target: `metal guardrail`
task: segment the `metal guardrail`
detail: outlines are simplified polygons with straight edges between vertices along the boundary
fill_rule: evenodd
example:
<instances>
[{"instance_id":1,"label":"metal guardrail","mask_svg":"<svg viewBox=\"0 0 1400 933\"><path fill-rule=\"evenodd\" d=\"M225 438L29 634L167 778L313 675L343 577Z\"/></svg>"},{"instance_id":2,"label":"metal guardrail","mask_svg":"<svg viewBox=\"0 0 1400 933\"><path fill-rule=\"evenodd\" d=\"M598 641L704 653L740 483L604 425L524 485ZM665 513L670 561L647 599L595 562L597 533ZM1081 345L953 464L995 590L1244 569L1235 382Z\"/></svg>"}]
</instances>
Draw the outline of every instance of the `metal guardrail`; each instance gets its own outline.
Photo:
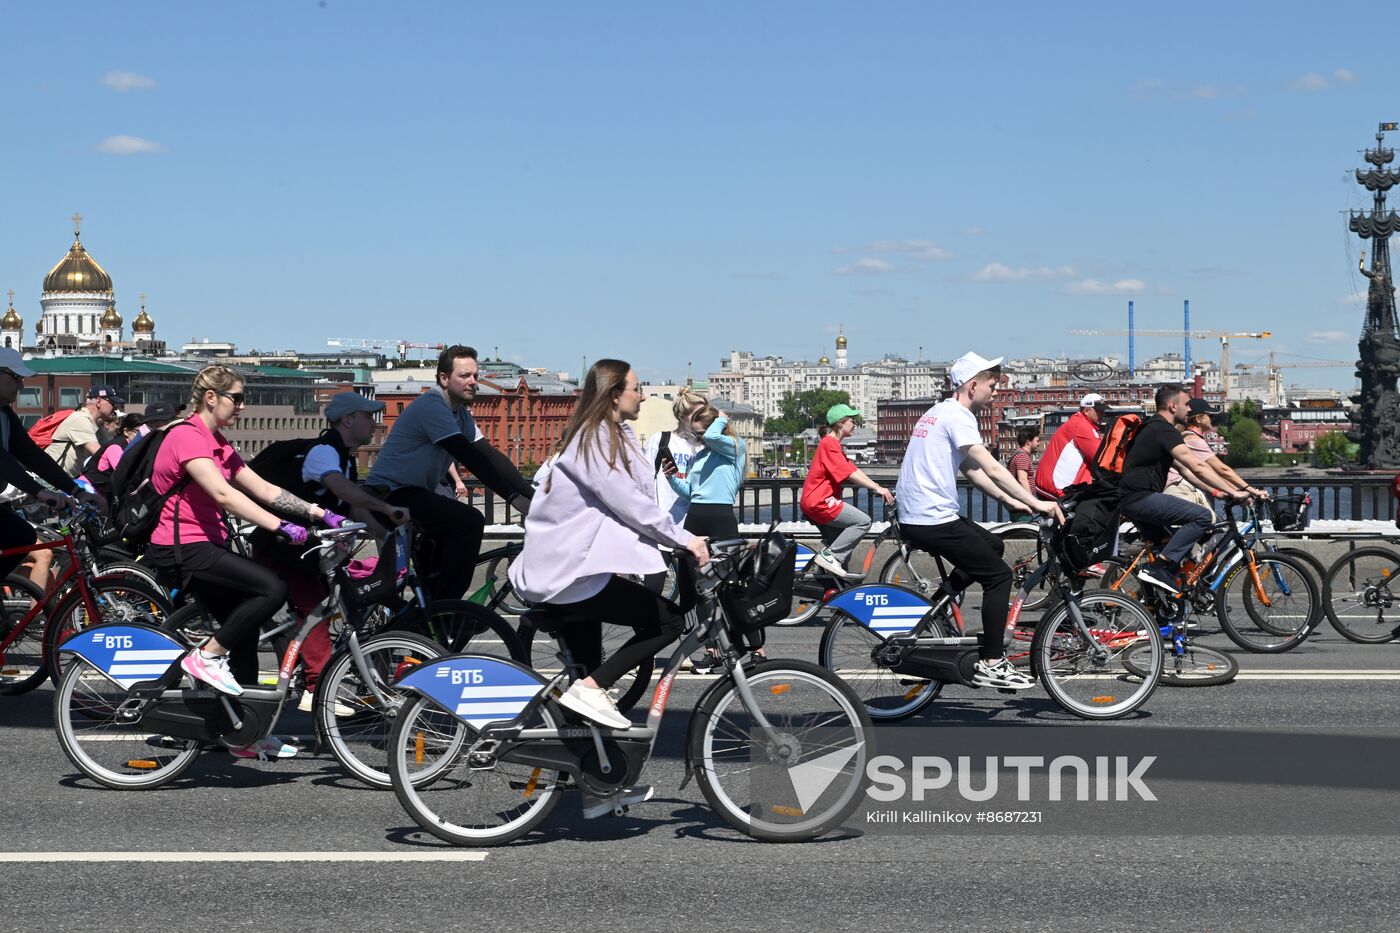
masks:
<instances>
[{"instance_id":1,"label":"metal guardrail","mask_svg":"<svg viewBox=\"0 0 1400 933\"><path fill-rule=\"evenodd\" d=\"M1338 474L1312 475L1292 473L1267 474L1251 471L1246 478L1254 485L1277 495L1312 495L1312 518L1322 520L1394 520L1396 504L1390 490L1393 476L1386 474ZM739 523L766 523L775 517L783 521L804 521L798 504L803 480L790 479L749 479L741 488L736 508ZM958 484L964 514L979 522L1008 521L1013 517L1006 508L964 481ZM504 524L519 520L519 515L490 490L477 483L470 483L471 504L483 511L489 523ZM847 487L844 498L879 522L888 518L885 503L870 490Z\"/></svg>"}]
</instances>

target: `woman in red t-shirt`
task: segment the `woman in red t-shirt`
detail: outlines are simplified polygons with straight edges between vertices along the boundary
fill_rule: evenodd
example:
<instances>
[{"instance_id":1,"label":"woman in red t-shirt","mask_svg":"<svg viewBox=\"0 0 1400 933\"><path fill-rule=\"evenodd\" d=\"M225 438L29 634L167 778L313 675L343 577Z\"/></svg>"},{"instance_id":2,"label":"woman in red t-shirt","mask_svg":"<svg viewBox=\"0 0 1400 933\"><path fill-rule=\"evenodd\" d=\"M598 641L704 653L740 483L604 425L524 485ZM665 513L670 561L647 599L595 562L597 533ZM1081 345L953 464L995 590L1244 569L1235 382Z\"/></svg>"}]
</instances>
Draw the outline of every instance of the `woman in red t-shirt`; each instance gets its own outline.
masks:
<instances>
[{"instance_id":1,"label":"woman in red t-shirt","mask_svg":"<svg viewBox=\"0 0 1400 933\"><path fill-rule=\"evenodd\" d=\"M827 411L828 426L824 428L806 478L799 503L803 515L817 526L826 547L813 557L813 561L837 577L859 578L862 574L847 572L846 565L856 546L872 525L871 517L853 505L842 501L841 486L848 480L855 485L872 490L892 506L894 499L893 493L872 480L849 460L840 443L852 434L861 412L839 403Z\"/></svg>"}]
</instances>

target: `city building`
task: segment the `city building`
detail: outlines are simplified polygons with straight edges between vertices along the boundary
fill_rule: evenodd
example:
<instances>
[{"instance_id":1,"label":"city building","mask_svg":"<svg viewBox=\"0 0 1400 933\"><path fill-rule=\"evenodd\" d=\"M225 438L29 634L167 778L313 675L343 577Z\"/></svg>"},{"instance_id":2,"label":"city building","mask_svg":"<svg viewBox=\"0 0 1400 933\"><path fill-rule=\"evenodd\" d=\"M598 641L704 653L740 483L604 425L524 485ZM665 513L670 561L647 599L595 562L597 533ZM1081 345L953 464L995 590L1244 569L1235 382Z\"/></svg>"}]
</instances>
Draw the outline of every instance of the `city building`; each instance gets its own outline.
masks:
<instances>
[{"instance_id":1,"label":"city building","mask_svg":"<svg viewBox=\"0 0 1400 933\"><path fill-rule=\"evenodd\" d=\"M1276 441L1277 449L1283 453L1299 453L1309 451L1317 438L1328 433L1349 431L1353 425L1348 416L1350 410L1337 399L1325 397L1301 398L1283 406L1267 406L1261 409L1260 421L1268 441Z\"/></svg>"}]
</instances>

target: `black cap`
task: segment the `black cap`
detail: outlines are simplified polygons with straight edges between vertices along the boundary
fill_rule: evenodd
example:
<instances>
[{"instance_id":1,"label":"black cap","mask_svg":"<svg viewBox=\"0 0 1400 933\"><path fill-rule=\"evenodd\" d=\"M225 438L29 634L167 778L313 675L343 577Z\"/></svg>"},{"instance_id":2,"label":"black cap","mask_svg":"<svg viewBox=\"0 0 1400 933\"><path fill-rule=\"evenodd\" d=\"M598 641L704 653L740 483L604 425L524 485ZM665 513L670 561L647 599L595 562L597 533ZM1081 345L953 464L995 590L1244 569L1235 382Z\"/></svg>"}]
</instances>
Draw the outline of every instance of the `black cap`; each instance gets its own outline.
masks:
<instances>
[{"instance_id":1,"label":"black cap","mask_svg":"<svg viewBox=\"0 0 1400 933\"><path fill-rule=\"evenodd\" d=\"M168 403L153 403L147 405L142 415L143 423L149 425L154 424L158 425L167 423L175 419L178 415L178 411L175 406Z\"/></svg>"},{"instance_id":2,"label":"black cap","mask_svg":"<svg viewBox=\"0 0 1400 933\"><path fill-rule=\"evenodd\" d=\"M109 401L114 407L119 408L126 404L124 400L111 385L95 385L89 391L87 397L90 399L104 399Z\"/></svg>"},{"instance_id":3,"label":"black cap","mask_svg":"<svg viewBox=\"0 0 1400 933\"><path fill-rule=\"evenodd\" d=\"M1222 414L1222 409L1213 405L1207 400L1203 398L1191 398L1188 403L1188 413L1192 417L1202 414L1214 416Z\"/></svg>"}]
</instances>

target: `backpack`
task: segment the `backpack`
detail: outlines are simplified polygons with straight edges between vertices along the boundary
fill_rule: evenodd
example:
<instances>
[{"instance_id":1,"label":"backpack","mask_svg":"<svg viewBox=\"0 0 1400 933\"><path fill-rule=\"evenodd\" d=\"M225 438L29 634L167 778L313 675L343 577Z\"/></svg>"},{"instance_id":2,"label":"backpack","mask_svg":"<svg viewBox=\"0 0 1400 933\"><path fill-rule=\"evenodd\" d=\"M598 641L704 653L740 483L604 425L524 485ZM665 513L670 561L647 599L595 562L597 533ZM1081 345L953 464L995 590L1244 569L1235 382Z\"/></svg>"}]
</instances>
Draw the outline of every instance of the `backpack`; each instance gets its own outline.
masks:
<instances>
[{"instance_id":1,"label":"backpack","mask_svg":"<svg viewBox=\"0 0 1400 933\"><path fill-rule=\"evenodd\" d=\"M1134 439L1146 420L1142 414L1129 412L1118 416L1102 437L1091 464L1091 472L1096 481L1107 481L1115 484L1122 474L1125 461Z\"/></svg>"},{"instance_id":2,"label":"backpack","mask_svg":"<svg viewBox=\"0 0 1400 933\"><path fill-rule=\"evenodd\" d=\"M300 498L323 505L336 505L335 496L318 494L319 484L304 481L302 475L305 459L313 448L327 443L336 450L340 459L340 470L348 474L352 480L357 479L353 466L353 460L340 442L339 435L332 431L328 431L314 438L302 438L276 441L258 453L248 464L258 476Z\"/></svg>"},{"instance_id":3,"label":"backpack","mask_svg":"<svg viewBox=\"0 0 1400 933\"><path fill-rule=\"evenodd\" d=\"M177 421L163 429L153 431L133 442L118 463L111 476L109 506L115 531L133 545L147 545L158 523L164 504L190 481L188 476L183 477L162 494L155 490L152 478L154 464L159 450L170 431L192 422Z\"/></svg>"},{"instance_id":4,"label":"backpack","mask_svg":"<svg viewBox=\"0 0 1400 933\"><path fill-rule=\"evenodd\" d=\"M62 409L49 415L45 416L28 428L27 433L37 446L43 449L51 445L54 433L68 417L75 413L76 409Z\"/></svg>"}]
</instances>

